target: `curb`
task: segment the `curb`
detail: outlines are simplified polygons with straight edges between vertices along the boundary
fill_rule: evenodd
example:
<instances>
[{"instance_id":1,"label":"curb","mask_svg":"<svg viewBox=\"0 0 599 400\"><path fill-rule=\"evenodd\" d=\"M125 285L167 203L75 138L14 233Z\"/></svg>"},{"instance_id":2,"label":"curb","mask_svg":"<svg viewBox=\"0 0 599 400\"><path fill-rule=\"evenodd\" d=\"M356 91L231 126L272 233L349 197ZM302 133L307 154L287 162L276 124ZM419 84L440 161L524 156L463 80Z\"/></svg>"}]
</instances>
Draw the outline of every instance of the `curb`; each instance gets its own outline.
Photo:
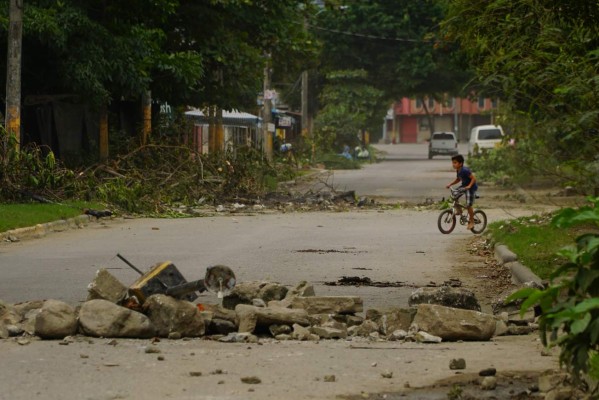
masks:
<instances>
[{"instance_id":1,"label":"curb","mask_svg":"<svg viewBox=\"0 0 599 400\"><path fill-rule=\"evenodd\" d=\"M543 284L542 280L528 268L518 261L518 256L510 250L507 246L499 243L495 245L494 250L496 260L502 265L510 269L512 277L512 281L516 284L523 284L529 282L534 282L534 283L542 286Z\"/></svg>"},{"instance_id":2,"label":"curb","mask_svg":"<svg viewBox=\"0 0 599 400\"><path fill-rule=\"evenodd\" d=\"M91 216L87 215L81 215L73 218L60 220L37 225L29 227L18 228L0 233L0 241L5 242L15 242L23 239L40 238L45 236L50 233L65 231L71 229L79 229L87 225L91 220Z\"/></svg>"}]
</instances>

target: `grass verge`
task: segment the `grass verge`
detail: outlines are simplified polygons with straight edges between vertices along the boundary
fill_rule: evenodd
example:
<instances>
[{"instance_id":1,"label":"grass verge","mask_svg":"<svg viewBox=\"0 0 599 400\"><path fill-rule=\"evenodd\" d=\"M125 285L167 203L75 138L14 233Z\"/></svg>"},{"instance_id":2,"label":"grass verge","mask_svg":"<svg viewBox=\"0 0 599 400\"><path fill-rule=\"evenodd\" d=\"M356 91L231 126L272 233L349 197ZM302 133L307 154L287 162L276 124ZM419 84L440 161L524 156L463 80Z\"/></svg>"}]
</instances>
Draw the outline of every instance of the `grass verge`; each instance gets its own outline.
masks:
<instances>
[{"instance_id":1,"label":"grass verge","mask_svg":"<svg viewBox=\"0 0 599 400\"><path fill-rule=\"evenodd\" d=\"M542 279L548 279L552 272L566 261L563 257L556 255L557 251L566 246L574 245L576 237L586 232L597 231L595 226L578 226L566 229L554 227L550 223L553 215L545 214L538 216L524 217L512 220L492 222L489 226L489 233L495 242L504 244L513 252L518 255L519 261Z\"/></svg>"},{"instance_id":2,"label":"grass verge","mask_svg":"<svg viewBox=\"0 0 599 400\"><path fill-rule=\"evenodd\" d=\"M77 201L71 201L60 204L48 203L0 204L0 232L4 232L13 229L37 225L37 224L75 217L82 214L85 208L103 210L105 207L99 203L92 203Z\"/></svg>"}]
</instances>

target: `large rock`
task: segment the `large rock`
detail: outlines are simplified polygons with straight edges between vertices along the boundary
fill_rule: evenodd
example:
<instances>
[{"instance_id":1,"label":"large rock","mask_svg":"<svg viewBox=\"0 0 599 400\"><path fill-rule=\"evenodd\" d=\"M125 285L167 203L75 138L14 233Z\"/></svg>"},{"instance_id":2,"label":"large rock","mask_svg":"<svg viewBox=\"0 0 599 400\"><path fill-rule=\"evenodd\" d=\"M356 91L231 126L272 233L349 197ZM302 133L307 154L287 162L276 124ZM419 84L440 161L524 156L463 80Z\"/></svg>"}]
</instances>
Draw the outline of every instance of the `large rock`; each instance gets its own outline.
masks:
<instances>
[{"instance_id":1,"label":"large rock","mask_svg":"<svg viewBox=\"0 0 599 400\"><path fill-rule=\"evenodd\" d=\"M308 297L294 297L291 302L291 309L302 309L306 310L308 314L353 314L363 312L363 302L362 298L355 296L312 296Z\"/></svg>"},{"instance_id":2,"label":"large rock","mask_svg":"<svg viewBox=\"0 0 599 400\"><path fill-rule=\"evenodd\" d=\"M488 340L494 335L496 326L496 321L495 316L474 311L447 307L436 305L422 304L418 306L416 315L412 324L422 330L439 337L446 341L464 340L483 341Z\"/></svg>"},{"instance_id":3,"label":"large rock","mask_svg":"<svg viewBox=\"0 0 599 400\"><path fill-rule=\"evenodd\" d=\"M408 331L416 312L416 308L404 309L406 308L393 307L395 308L379 309L370 309L366 311L366 319L374 321L379 326L379 333L386 335L391 335L394 331L399 330Z\"/></svg>"},{"instance_id":4,"label":"large rock","mask_svg":"<svg viewBox=\"0 0 599 400\"><path fill-rule=\"evenodd\" d=\"M44 339L60 339L73 334L77 333L77 317L75 309L68 304L57 300L46 300L35 319L34 331L36 335Z\"/></svg>"},{"instance_id":5,"label":"large rock","mask_svg":"<svg viewBox=\"0 0 599 400\"><path fill-rule=\"evenodd\" d=\"M3 323L7 325L11 324L15 324L19 323L22 319L22 317L18 310L14 305L4 302L0 299L0 323Z\"/></svg>"},{"instance_id":6,"label":"large rock","mask_svg":"<svg viewBox=\"0 0 599 400\"><path fill-rule=\"evenodd\" d=\"M159 336L167 338L170 333L177 332L183 337L198 337L205 334L205 323L200 311L196 305L190 302L183 300L179 300L169 296L161 294L151 295L144 303L143 309L152 322Z\"/></svg>"},{"instance_id":7,"label":"large rock","mask_svg":"<svg viewBox=\"0 0 599 400\"><path fill-rule=\"evenodd\" d=\"M233 289L230 294L224 297L222 305L226 308L233 310L239 304L249 304L251 305L254 299L262 299L266 304L270 301L276 301L284 299L289 289L279 283L275 283L263 281L254 281L252 282L245 282L237 284Z\"/></svg>"},{"instance_id":8,"label":"large rock","mask_svg":"<svg viewBox=\"0 0 599 400\"><path fill-rule=\"evenodd\" d=\"M9 327L18 325L21 321L22 317L15 307L12 305L4 302L0 299L0 339L4 339L8 338L10 334Z\"/></svg>"},{"instance_id":9,"label":"large rock","mask_svg":"<svg viewBox=\"0 0 599 400\"><path fill-rule=\"evenodd\" d=\"M88 336L103 337L147 338L155 336L155 329L149 318L143 314L115 304L107 300L98 299L85 302L81 307L79 314L79 324L82 332Z\"/></svg>"},{"instance_id":10,"label":"large rock","mask_svg":"<svg viewBox=\"0 0 599 400\"><path fill-rule=\"evenodd\" d=\"M480 311L481 309L480 305L473 292L462 288L456 288L448 286L443 286L439 288L433 288L425 287L415 290L411 295L408 302L409 306L415 306L421 304L432 304L441 305L447 307L457 308L469 310Z\"/></svg>"},{"instance_id":11,"label":"large rock","mask_svg":"<svg viewBox=\"0 0 599 400\"><path fill-rule=\"evenodd\" d=\"M298 310L282 308L257 307L243 304L239 304L235 309L238 316L238 332L254 332L257 326L263 326L268 327L271 325L291 325L296 324L306 326L310 324L306 310Z\"/></svg>"}]
</instances>

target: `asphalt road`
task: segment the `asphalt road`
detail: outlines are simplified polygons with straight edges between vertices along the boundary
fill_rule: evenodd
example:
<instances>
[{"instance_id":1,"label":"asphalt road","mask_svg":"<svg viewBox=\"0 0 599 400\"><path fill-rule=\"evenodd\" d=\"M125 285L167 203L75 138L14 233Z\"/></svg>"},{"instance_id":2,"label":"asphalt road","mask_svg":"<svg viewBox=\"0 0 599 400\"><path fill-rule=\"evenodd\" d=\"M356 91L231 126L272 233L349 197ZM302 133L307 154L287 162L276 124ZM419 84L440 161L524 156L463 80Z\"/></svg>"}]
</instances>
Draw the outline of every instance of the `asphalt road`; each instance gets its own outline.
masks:
<instances>
[{"instance_id":1,"label":"asphalt road","mask_svg":"<svg viewBox=\"0 0 599 400\"><path fill-rule=\"evenodd\" d=\"M244 215L229 214L213 217L178 219L115 219L109 222L91 222L86 228L55 233L42 238L10 243L0 243L0 299L11 302L44 299L56 299L76 304L86 299L88 285L99 268L106 268L126 285L132 284L139 275L116 256L119 252L142 271L159 262L171 260L188 280L203 278L207 266L217 264L226 264L235 271L238 281L269 280L292 286L303 280L313 283L320 295L349 294L363 296L367 307L386 305L404 305L413 288L433 282L440 283L452 277L450 255L463 249L462 243L473 235L460 226L450 235L442 235L437 229L437 209L419 210L415 207L407 207L383 211L371 210L340 213L336 212L305 212ZM446 193L445 185L454 177L449 156L427 160L426 145L383 145L378 147L386 154L383 162L368 165L361 170L339 171L328 177L338 190L355 190L358 196L394 202L422 203L428 199L439 201ZM344 276L366 276L375 281L403 282L406 286L399 288L372 288L332 287L324 283L336 281ZM513 210L487 209L490 221L513 216ZM204 294L202 301L212 301L211 294Z\"/></svg>"},{"instance_id":2,"label":"asphalt road","mask_svg":"<svg viewBox=\"0 0 599 400\"><path fill-rule=\"evenodd\" d=\"M333 175L323 174L322 183L334 187L338 190L356 190L358 196L373 198L383 202L401 202L420 203L430 200L438 200L448 195L445 185L453 180L455 173L452 168L450 156L435 156L432 160L428 159L427 144L408 144L390 145L375 145L382 154L382 162L374 163L359 170L343 170L335 171ZM459 148L463 155L467 148L467 144L460 144Z\"/></svg>"},{"instance_id":3,"label":"asphalt road","mask_svg":"<svg viewBox=\"0 0 599 400\"><path fill-rule=\"evenodd\" d=\"M372 210L341 213L334 212L257 214L253 216L229 214L215 217L182 219L116 219L108 223L92 222L87 228L57 233L38 239L0 244L0 299L11 303L39 299L56 299L76 304L86 299L88 285L99 268L106 268L126 285L132 284L139 275L115 256L120 253L141 270L146 270L157 262L172 261L188 280L203 278L207 265L226 264L235 271L238 281L269 280L292 286L303 280L316 284L318 294L351 294L363 296L367 307L386 305L406 305L407 298L413 289L433 282L439 284L452 277L450 253L460 250L460 241L473 235L460 226L450 235L440 235L436 225L438 210L417 211L409 208L382 211ZM335 172L333 179L341 186L355 190L359 196L378 197L384 193L395 201L407 198L417 203L431 197L438 201L446 193L444 187L453 177L449 156L427 160L426 145L389 145L379 147L386 153L385 161L368 165L360 170ZM375 281L404 282L404 288L362 288L332 287L324 284L336 281L344 276L366 276ZM209 293L201 301L212 301Z\"/></svg>"},{"instance_id":4,"label":"asphalt road","mask_svg":"<svg viewBox=\"0 0 599 400\"><path fill-rule=\"evenodd\" d=\"M43 238L0 244L0 300L13 303L41 299L59 299L75 305L86 299L87 286L99 268L106 268L126 285L132 283L139 275L115 256L119 252L142 270L160 261L172 260L188 280L201 278L209 264L226 264L235 271L238 281L269 280L292 286L303 280L314 284L317 295L355 295L363 297L365 309L389 305L404 306L413 288L455 277L454 266L466 263L465 243L473 235L460 226L450 235L441 235L436 226L438 211L408 206L396 209L337 212L293 212L247 216L233 215L188 219L115 219L107 223L90 223L86 228L51 234ZM353 341L288 342L264 341L258 345L226 344L203 340L163 340L153 344L161 354L146 353L149 340L117 340L77 337L73 342L0 340L0 399L21 400L36 398L68 400L91 399L290 399L332 399L339 395L357 395L382 391L393 392L424 385L455 374L448 366L452 358L466 358L467 368L460 372L476 374L482 369L539 371L557 366L556 357L542 357L537 336L499 337L490 342L426 344ZM367 197L388 196L389 201L419 203L422 199L443 197L445 184L453 179L449 156L427 160L426 145L380 146L388 153L385 161L354 171L339 171L332 176L336 183ZM405 282L402 288L352 287L329 286L324 284L344 276L366 276L377 281ZM490 219L510 217L503 209L488 209ZM259 377L263 383L249 386L240 379L249 376ZM205 293L198 301L216 304L215 295ZM334 374L335 382L326 382L324 378Z\"/></svg>"}]
</instances>

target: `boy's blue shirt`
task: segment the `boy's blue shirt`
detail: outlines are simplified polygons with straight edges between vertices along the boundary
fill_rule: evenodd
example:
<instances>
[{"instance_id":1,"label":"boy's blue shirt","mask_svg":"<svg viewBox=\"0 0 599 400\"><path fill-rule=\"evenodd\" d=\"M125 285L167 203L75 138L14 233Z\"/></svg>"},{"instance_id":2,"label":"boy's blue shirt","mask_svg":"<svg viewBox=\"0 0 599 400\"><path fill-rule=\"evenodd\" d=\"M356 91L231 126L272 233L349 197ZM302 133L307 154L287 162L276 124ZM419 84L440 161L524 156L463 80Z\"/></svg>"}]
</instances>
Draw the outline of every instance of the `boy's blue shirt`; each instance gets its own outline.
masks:
<instances>
[{"instance_id":1,"label":"boy's blue shirt","mask_svg":"<svg viewBox=\"0 0 599 400\"><path fill-rule=\"evenodd\" d=\"M464 166L462 166L457 172L457 177L461 179L462 183L462 187L468 186L470 183L471 179L470 177L472 173L470 169ZM478 187L476 181L470 190L477 190Z\"/></svg>"}]
</instances>

